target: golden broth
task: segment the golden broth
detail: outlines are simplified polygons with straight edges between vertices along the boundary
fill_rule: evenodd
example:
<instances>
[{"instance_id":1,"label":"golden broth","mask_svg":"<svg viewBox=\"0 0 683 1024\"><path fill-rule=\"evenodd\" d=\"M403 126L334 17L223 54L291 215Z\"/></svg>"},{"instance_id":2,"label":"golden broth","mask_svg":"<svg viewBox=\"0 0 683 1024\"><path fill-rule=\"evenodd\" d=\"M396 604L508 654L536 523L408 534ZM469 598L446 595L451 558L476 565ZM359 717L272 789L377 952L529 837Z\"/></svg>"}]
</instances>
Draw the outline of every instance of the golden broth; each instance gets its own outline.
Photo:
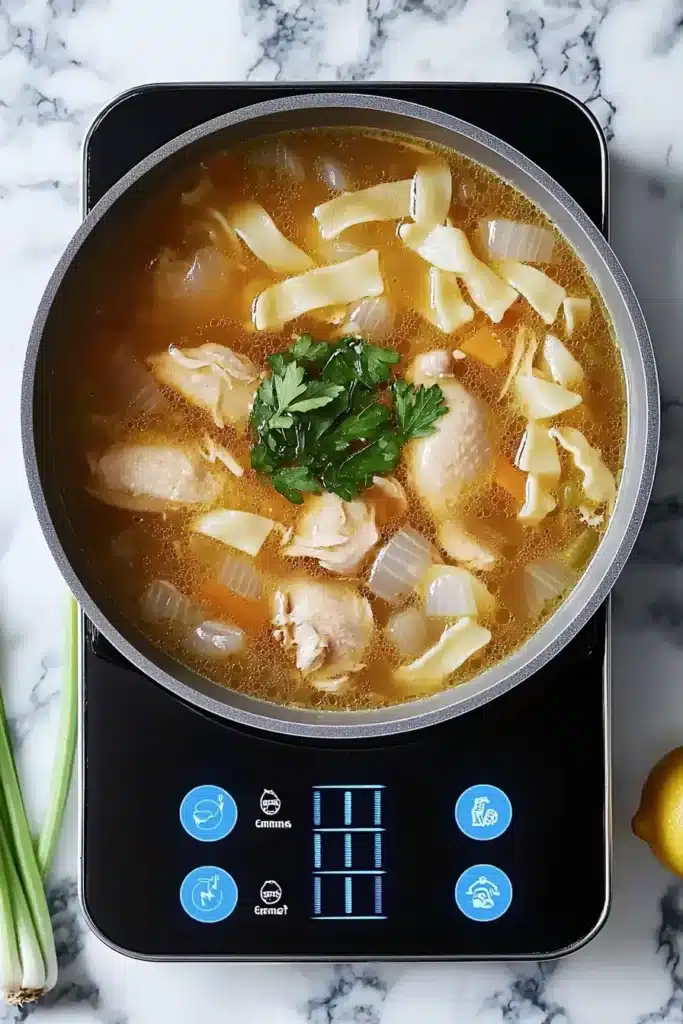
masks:
<instances>
[{"instance_id":1,"label":"golden broth","mask_svg":"<svg viewBox=\"0 0 683 1024\"><path fill-rule=\"evenodd\" d=\"M107 252L88 272L91 287L81 290L77 314L70 317L69 345L75 344L78 373L67 383L68 435L64 495L73 523L96 576L128 616L161 647L218 682L270 701L334 708L366 708L404 700L391 679L399 657L381 630L392 609L366 589L367 565L357 581L372 605L375 633L350 693L338 698L311 690L294 666L293 658L272 636L267 603L248 603L215 582L215 574L189 541L189 525L197 510L144 515L102 504L88 493L88 463L115 441L147 437L188 443L207 433L229 448L243 466L249 467L249 440L232 428L216 429L211 418L168 391L168 411L131 416L114 352L121 346L140 361L173 345L185 348L215 342L247 355L265 370L267 354L286 348L293 333L310 332L318 340L331 340L335 328L315 314L303 317L278 332L254 332L249 317L254 296L286 275L273 274L242 245L238 260L216 214L240 198L261 202L283 234L323 264L337 245L378 249L386 293L401 309L395 329L384 343L402 355L394 373L404 373L415 354L438 348L454 349L489 321L478 309L472 323L446 336L414 312L417 279L424 279L427 265L398 240L395 221L355 226L332 242L322 242L311 210L333 194L318 173L320 158L332 158L343 166L353 189L411 177L422 152L428 149L449 161L453 177L452 220L474 242L478 219L491 216L550 226L546 217L522 194L488 170L451 151L416 144L397 136L352 129L315 129L275 137L298 161L283 170L275 169L263 140L206 157L202 166L188 168L138 208ZM554 611L557 601L547 606L543 618L529 622L520 610L517 580L525 563L563 550L587 530L575 511L559 507L537 527L524 527L515 519L520 504L494 482L471 497L468 513L487 522L506 538L508 558L483 578L500 603L491 643L442 684L446 687L463 681L510 654ZM581 406L561 416L561 424L580 428L617 477L622 464L626 424L625 392L619 356L602 302L583 265L558 234L559 262L543 269L572 295L590 295L593 308L589 323L575 332L569 346L586 373ZM142 622L138 603L148 584L167 579L203 608L208 618L230 620L246 630L247 655L230 661L203 660L178 645L172 630ZM510 359L495 371L470 357L454 363L454 372L466 388L489 403L502 430L501 453L513 461L526 423L511 400L498 398ZM227 473L221 504L258 513L294 527L299 511L249 468L241 480ZM188 259L205 247L223 254L225 271L202 294L171 296L163 272L166 251ZM280 552L281 535L272 533L254 562L271 581L303 574L320 579L338 579L310 559L286 559ZM493 329L511 354L519 324L529 325L541 338L550 330L564 338L561 311L552 329L520 297ZM408 493L408 514L381 527L381 543L404 524L435 540L435 522L410 489L403 464L396 473ZM580 479L562 450L563 481Z\"/></svg>"}]
</instances>

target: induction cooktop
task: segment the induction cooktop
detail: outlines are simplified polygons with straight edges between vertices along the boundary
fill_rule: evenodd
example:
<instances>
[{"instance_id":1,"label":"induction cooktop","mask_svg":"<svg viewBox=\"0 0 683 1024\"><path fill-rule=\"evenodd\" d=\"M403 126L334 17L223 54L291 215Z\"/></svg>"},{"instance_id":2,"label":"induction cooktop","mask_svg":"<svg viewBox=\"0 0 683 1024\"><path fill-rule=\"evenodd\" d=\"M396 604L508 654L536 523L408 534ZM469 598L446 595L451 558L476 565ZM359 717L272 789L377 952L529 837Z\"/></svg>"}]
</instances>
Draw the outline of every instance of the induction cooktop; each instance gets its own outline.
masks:
<instances>
[{"instance_id":1,"label":"induction cooktop","mask_svg":"<svg viewBox=\"0 0 683 1024\"><path fill-rule=\"evenodd\" d=\"M240 727L186 705L128 663L85 618L82 631L81 892L86 919L103 940L124 953L149 959L299 960L552 958L576 949L593 937L607 918L610 894L609 751L609 608L606 604L549 665L493 702L443 724L386 739L336 742L285 737ZM607 153L601 129L587 109L563 92L538 86L425 84L334 84L333 89L398 97L446 111L500 136L542 166L573 195L602 230L607 231ZM266 99L332 88L328 85L149 85L124 94L98 115L84 146L84 206L86 211L132 166L173 137L224 112Z\"/></svg>"}]
</instances>

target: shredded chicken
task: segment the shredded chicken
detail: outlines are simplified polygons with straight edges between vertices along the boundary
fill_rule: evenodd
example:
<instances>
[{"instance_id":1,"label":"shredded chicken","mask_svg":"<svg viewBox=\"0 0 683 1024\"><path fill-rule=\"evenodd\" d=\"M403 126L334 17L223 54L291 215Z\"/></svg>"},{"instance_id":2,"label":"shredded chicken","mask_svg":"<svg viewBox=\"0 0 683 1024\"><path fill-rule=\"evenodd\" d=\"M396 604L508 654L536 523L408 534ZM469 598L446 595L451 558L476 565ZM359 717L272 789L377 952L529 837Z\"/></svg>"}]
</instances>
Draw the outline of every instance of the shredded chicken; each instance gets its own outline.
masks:
<instances>
[{"instance_id":1,"label":"shredded chicken","mask_svg":"<svg viewBox=\"0 0 683 1024\"><path fill-rule=\"evenodd\" d=\"M484 571L489 571L495 568L502 558L501 552L495 542L490 538L486 536L486 531L481 524L466 524L458 520L447 520L439 525L438 532L439 543L449 557L453 559L466 568ZM477 525L482 528L477 530Z\"/></svg>"},{"instance_id":2,"label":"shredded chicken","mask_svg":"<svg viewBox=\"0 0 683 1024\"><path fill-rule=\"evenodd\" d=\"M244 426L248 420L255 393L259 385L262 374L256 365L247 357L218 344L207 343L196 348L180 349L172 345L165 352L149 357L148 364L152 372L160 383L183 396L190 403L209 412L218 428L229 424Z\"/></svg>"},{"instance_id":3,"label":"shredded chicken","mask_svg":"<svg viewBox=\"0 0 683 1024\"><path fill-rule=\"evenodd\" d=\"M213 463L217 461L221 462L232 474L238 477L242 477L244 473L244 469L238 461L226 447L218 443L207 433L202 437L201 448L201 453L208 462Z\"/></svg>"},{"instance_id":4,"label":"shredded chicken","mask_svg":"<svg viewBox=\"0 0 683 1024\"><path fill-rule=\"evenodd\" d=\"M313 685L326 680L329 684L364 667L362 659L371 638L373 619L369 602L350 584L299 579L282 584L273 596L273 634L285 647L296 646L296 667L308 677Z\"/></svg>"},{"instance_id":5,"label":"shredded chicken","mask_svg":"<svg viewBox=\"0 0 683 1024\"><path fill-rule=\"evenodd\" d=\"M306 502L294 536L287 546L283 548L283 554L289 557L308 557L317 559L322 567L336 573L349 574L356 572L379 538L375 522L375 508L361 499L347 502L334 494L324 493L319 496L312 496Z\"/></svg>"},{"instance_id":6,"label":"shredded chicken","mask_svg":"<svg viewBox=\"0 0 683 1024\"><path fill-rule=\"evenodd\" d=\"M408 501L405 490L400 482L394 476L383 476L375 475L373 479L373 485L364 492L363 499L374 507L375 513L375 520L378 526L382 527L389 521L405 514L408 506Z\"/></svg>"}]
</instances>

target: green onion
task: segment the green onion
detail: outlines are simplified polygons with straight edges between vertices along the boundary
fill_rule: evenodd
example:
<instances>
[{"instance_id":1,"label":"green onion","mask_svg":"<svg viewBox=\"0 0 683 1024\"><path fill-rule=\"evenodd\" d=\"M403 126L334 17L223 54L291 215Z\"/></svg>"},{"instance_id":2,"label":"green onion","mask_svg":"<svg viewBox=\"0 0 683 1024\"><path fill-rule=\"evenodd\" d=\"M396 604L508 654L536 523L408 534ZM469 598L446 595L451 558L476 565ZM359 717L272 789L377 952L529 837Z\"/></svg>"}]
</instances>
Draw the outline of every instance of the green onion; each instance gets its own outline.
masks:
<instances>
[{"instance_id":1,"label":"green onion","mask_svg":"<svg viewBox=\"0 0 683 1024\"><path fill-rule=\"evenodd\" d=\"M74 599L70 597L67 624L67 652L65 673L61 690L60 723L52 776L52 788L47 811L37 847L37 857L41 876L45 878L49 869L60 830L71 780L76 744L78 712L78 665L79 607Z\"/></svg>"},{"instance_id":2,"label":"green onion","mask_svg":"<svg viewBox=\"0 0 683 1024\"><path fill-rule=\"evenodd\" d=\"M57 975L57 960L50 916L43 881L51 861L62 820L71 777L76 743L78 667L78 607L73 599L69 598L66 669L62 689L59 735L49 807L38 843L34 844L25 809L11 744L4 702L0 693L0 988L7 1002L19 1005L35 1000L55 986Z\"/></svg>"}]
</instances>

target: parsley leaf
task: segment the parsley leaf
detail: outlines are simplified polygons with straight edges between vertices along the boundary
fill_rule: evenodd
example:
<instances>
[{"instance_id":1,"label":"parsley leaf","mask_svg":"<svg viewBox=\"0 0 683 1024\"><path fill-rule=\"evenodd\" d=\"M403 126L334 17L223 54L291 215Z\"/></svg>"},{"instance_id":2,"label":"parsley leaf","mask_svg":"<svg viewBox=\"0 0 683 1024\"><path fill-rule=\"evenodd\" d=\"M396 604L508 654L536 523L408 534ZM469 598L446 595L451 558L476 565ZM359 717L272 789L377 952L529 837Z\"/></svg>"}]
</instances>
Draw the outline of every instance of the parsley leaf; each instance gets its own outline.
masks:
<instances>
[{"instance_id":1,"label":"parsley leaf","mask_svg":"<svg viewBox=\"0 0 683 1024\"><path fill-rule=\"evenodd\" d=\"M421 385L417 388L402 379L393 382L391 386L395 401L395 412L400 432L404 442L410 439L428 436L435 431L434 422L449 411L442 389L437 384L427 387Z\"/></svg>"},{"instance_id":2,"label":"parsley leaf","mask_svg":"<svg viewBox=\"0 0 683 1024\"><path fill-rule=\"evenodd\" d=\"M290 412L305 412L326 406L344 390L342 386L319 381L311 381L306 385L305 396L303 399L290 404L288 408Z\"/></svg>"},{"instance_id":3,"label":"parsley leaf","mask_svg":"<svg viewBox=\"0 0 683 1024\"><path fill-rule=\"evenodd\" d=\"M398 463L402 446L401 439L394 434L387 433L350 455L339 464L330 463L323 472L322 480L326 489L335 493L345 500L351 500L371 485L373 475L391 473Z\"/></svg>"},{"instance_id":4,"label":"parsley leaf","mask_svg":"<svg viewBox=\"0 0 683 1024\"><path fill-rule=\"evenodd\" d=\"M301 504L303 500L302 492L320 493L320 485L307 466L292 466L280 469L273 473L271 479L276 490L293 503Z\"/></svg>"},{"instance_id":5,"label":"parsley leaf","mask_svg":"<svg viewBox=\"0 0 683 1024\"><path fill-rule=\"evenodd\" d=\"M400 357L394 350L373 345L357 337L348 337L341 340L337 348L333 351L322 372L323 379L344 385L355 383L369 389L375 389L377 385L388 381L390 373L390 366L398 362Z\"/></svg>"},{"instance_id":6,"label":"parsley leaf","mask_svg":"<svg viewBox=\"0 0 683 1024\"><path fill-rule=\"evenodd\" d=\"M287 365L293 361L289 356L289 353L277 353L268 356L267 359L269 365L274 375L283 376Z\"/></svg>"},{"instance_id":7,"label":"parsley leaf","mask_svg":"<svg viewBox=\"0 0 683 1024\"><path fill-rule=\"evenodd\" d=\"M266 429L287 429L293 426L294 420L291 414L295 412L308 412L329 404L343 390L342 386L316 381L304 382L305 370L294 361L282 365L282 373L273 372L272 376L264 379L259 387L252 412L252 422L260 435Z\"/></svg>"},{"instance_id":8,"label":"parsley leaf","mask_svg":"<svg viewBox=\"0 0 683 1024\"><path fill-rule=\"evenodd\" d=\"M279 461L276 455L264 444L260 443L252 447L250 455L251 466L255 471L271 474L277 469Z\"/></svg>"},{"instance_id":9,"label":"parsley leaf","mask_svg":"<svg viewBox=\"0 0 683 1024\"><path fill-rule=\"evenodd\" d=\"M269 365L273 372L280 375L284 374L285 367L294 360L310 371L320 371L329 358L335 347L334 343L320 342L315 342L310 334L303 334L298 336L292 345L285 351L269 355L267 359Z\"/></svg>"},{"instance_id":10,"label":"parsley leaf","mask_svg":"<svg viewBox=\"0 0 683 1024\"><path fill-rule=\"evenodd\" d=\"M400 358L398 353L391 349L380 347L365 343L363 355L364 355L366 366L366 376L374 383L381 383L385 382L389 379L390 371L390 366L398 363Z\"/></svg>"},{"instance_id":11,"label":"parsley leaf","mask_svg":"<svg viewBox=\"0 0 683 1024\"><path fill-rule=\"evenodd\" d=\"M291 356L300 363L309 369L321 369L329 358L335 345L325 342L315 342L310 334L305 334L299 336L290 348Z\"/></svg>"},{"instance_id":12,"label":"parsley leaf","mask_svg":"<svg viewBox=\"0 0 683 1024\"><path fill-rule=\"evenodd\" d=\"M391 411L389 407L376 401L360 411L349 415L342 419L334 429L323 439L324 451L342 451L349 447L352 441L359 440L366 441L376 439L391 418Z\"/></svg>"}]
</instances>

